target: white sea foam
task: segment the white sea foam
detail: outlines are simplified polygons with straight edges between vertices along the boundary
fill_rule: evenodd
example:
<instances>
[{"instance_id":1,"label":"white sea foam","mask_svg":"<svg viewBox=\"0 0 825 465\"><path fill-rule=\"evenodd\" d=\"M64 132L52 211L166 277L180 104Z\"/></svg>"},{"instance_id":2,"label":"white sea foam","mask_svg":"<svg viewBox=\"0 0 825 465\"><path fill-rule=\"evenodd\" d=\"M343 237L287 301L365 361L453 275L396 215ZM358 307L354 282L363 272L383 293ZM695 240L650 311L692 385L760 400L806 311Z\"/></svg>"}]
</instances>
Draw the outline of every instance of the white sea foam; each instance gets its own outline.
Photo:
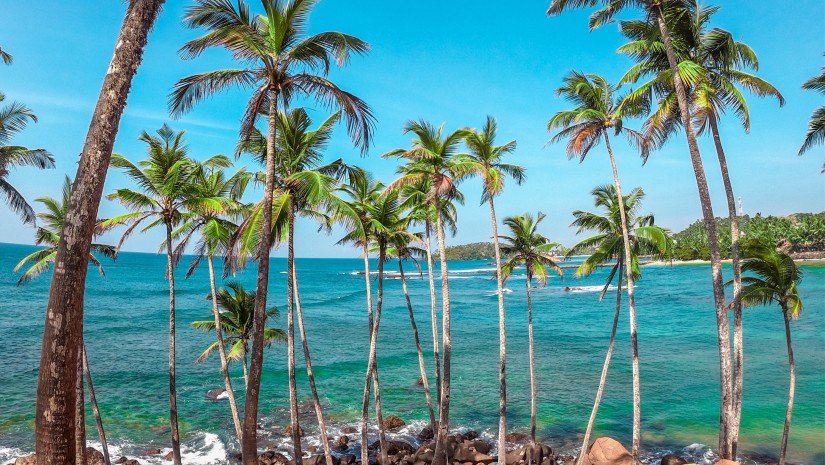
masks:
<instances>
[{"instance_id":1,"label":"white sea foam","mask_svg":"<svg viewBox=\"0 0 825 465\"><path fill-rule=\"evenodd\" d=\"M450 268L449 273L475 273L490 272L494 272L497 270L494 268L476 268L474 269L451 269Z\"/></svg>"}]
</instances>

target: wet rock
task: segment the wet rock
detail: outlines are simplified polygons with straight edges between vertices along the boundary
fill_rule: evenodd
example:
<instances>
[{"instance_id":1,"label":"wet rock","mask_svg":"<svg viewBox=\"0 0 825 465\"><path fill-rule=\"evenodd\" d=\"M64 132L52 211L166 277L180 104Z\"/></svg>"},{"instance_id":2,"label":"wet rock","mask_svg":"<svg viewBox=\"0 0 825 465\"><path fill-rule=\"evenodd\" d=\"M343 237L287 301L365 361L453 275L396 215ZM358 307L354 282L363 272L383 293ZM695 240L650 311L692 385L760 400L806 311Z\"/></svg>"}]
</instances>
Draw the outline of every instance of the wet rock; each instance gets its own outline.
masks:
<instances>
[{"instance_id":1,"label":"wet rock","mask_svg":"<svg viewBox=\"0 0 825 465\"><path fill-rule=\"evenodd\" d=\"M144 450L145 455L159 455L162 453L162 449L158 448L148 448Z\"/></svg>"},{"instance_id":2,"label":"wet rock","mask_svg":"<svg viewBox=\"0 0 825 465\"><path fill-rule=\"evenodd\" d=\"M473 430L471 430L466 432L462 435L464 436L466 440L470 440L471 441L477 439L479 436L477 432Z\"/></svg>"},{"instance_id":3,"label":"wet rock","mask_svg":"<svg viewBox=\"0 0 825 465\"><path fill-rule=\"evenodd\" d=\"M343 428L342 428L341 432L344 434L353 434L358 432L358 429L354 427L350 426L348 426Z\"/></svg>"},{"instance_id":4,"label":"wet rock","mask_svg":"<svg viewBox=\"0 0 825 465\"><path fill-rule=\"evenodd\" d=\"M424 441L430 440L434 438L434 432L433 425L429 424L431 425L426 425L417 436L419 440L423 442Z\"/></svg>"},{"instance_id":5,"label":"wet rock","mask_svg":"<svg viewBox=\"0 0 825 465\"><path fill-rule=\"evenodd\" d=\"M339 459L339 465L353 465L356 463L357 459L356 455L350 454L344 454L346 455L342 455Z\"/></svg>"},{"instance_id":6,"label":"wet rock","mask_svg":"<svg viewBox=\"0 0 825 465\"><path fill-rule=\"evenodd\" d=\"M673 454L668 454L663 456L661 460L661 465L686 465L688 462L680 456Z\"/></svg>"},{"instance_id":7,"label":"wet rock","mask_svg":"<svg viewBox=\"0 0 825 465\"><path fill-rule=\"evenodd\" d=\"M86 460L88 465L106 465L103 454L99 451L91 447L87 447L85 452L86 456Z\"/></svg>"},{"instance_id":8,"label":"wet rock","mask_svg":"<svg viewBox=\"0 0 825 465\"><path fill-rule=\"evenodd\" d=\"M629 452L617 441L608 437L600 437L593 443L588 452L587 457L589 463L593 465L634 465L633 459ZM731 464L721 464L724 465L733 465Z\"/></svg>"},{"instance_id":9,"label":"wet rock","mask_svg":"<svg viewBox=\"0 0 825 465\"><path fill-rule=\"evenodd\" d=\"M348 444L350 440L348 436L346 435L341 435L337 440L334 446L335 449L339 451L346 451L348 448Z\"/></svg>"},{"instance_id":10,"label":"wet rock","mask_svg":"<svg viewBox=\"0 0 825 465\"><path fill-rule=\"evenodd\" d=\"M383 419L383 426L388 429L393 429L403 427L406 423L402 419L397 416L393 415L389 415Z\"/></svg>"},{"instance_id":11,"label":"wet rock","mask_svg":"<svg viewBox=\"0 0 825 465\"><path fill-rule=\"evenodd\" d=\"M405 455L408 454L414 454L415 450L412 445L404 441L396 440L387 441L387 455L397 455L400 453Z\"/></svg>"},{"instance_id":12,"label":"wet rock","mask_svg":"<svg viewBox=\"0 0 825 465\"><path fill-rule=\"evenodd\" d=\"M213 389L206 392L206 398L210 400L217 400L228 399L227 391L223 387L218 389Z\"/></svg>"},{"instance_id":13,"label":"wet rock","mask_svg":"<svg viewBox=\"0 0 825 465\"><path fill-rule=\"evenodd\" d=\"M258 456L258 465L288 465L290 461L283 455L277 452L273 451L268 451L263 453Z\"/></svg>"},{"instance_id":14,"label":"wet rock","mask_svg":"<svg viewBox=\"0 0 825 465\"><path fill-rule=\"evenodd\" d=\"M163 460L172 461L174 456L174 455L173 451L169 451L163 458L165 459Z\"/></svg>"},{"instance_id":15,"label":"wet rock","mask_svg":"<svg viewBox=\"0 0 825 465\"><path fill-rule=\"evenodd\" d=\"M434 444L430 442L424 442L415 452L412 457L413 464L420 462L431 463L434 455L433 450Z\"/></svg>"},{"instance_id":16,"label":"wet rock","mask_svg":"<svg viewBox=\"0 0 825 465\"><path fill-rule=\"evenodd\" d=\"M312 456L303 458L302 463L304 465L325 465L326 461L324 455L310 455Z\"/></svg>"},{"instance_id":17,"label":"wet rock","mask_svg":"<svg viewBox=\"0 0 825 465\"><path fill-rule=\"evenodd\" d=\"M479 453L484 454L489 454L491 449L490 444L485 441L481 440L474 440L469 442L469 446Z\"/></svg>"},{"instance_id":18,"label":"wet rock","mask_svg":"<svg viewBox=\"0 0 825 465\"><path fill-rule=\"evenodd\" d=\"M508 442L513 443L520 443L524 442L529 438L526 434L518 432L511 432L505 436L505 440Z\"/></svg>"},{"instance_id":19,"label":"wet rock","mask_svg":"<svg viewBox=\"0 0 825 465\"><path fill-rule=\"evenodd\" d=\"M13 463L15 465L34 465L36 464L35 455L33 454L31 455L17 458Z\"/></svg>"},{"instance_id":20,"label":"wet rock","mask_svg":"<svg viewBox=\"0 0 825 465\"><path fill-rule=\"evenodd\" d=\"M316 446L309 446L304 449L304 452L311 454L313 454L317 452L318 451L318 447Z\"/></svg>"},{"instance_id":21,"label":"wet rock","mask_svg":"<svg viewBox=\"0 0 825 465\"><path fill-rule=\"evenodd\" d=\"M546 463L546 465L555 465L556 463L555 457L551 448L545 444L535 443L524 446L524 460L526 465L542 465Z\"/></svg>"},{"instance_id":22,"label":"wet rock","mask_svg":"<svg viewBox=\"0 0 825 465\"><path fill-rule=\"evenodd\" d=\"M506 465L514 465L520 463L524 458L524 447L520 447L516 449L508 452L507 451L505 457L505 461Z\"/></svg>"},{"instance_id":23,"label":"wet rock","mask_svg":"<svg viewBox=\"0 0 825 465\"><path fill-rule=\"evenodd\" d=\"M721 459L717 461L715 465L740 465L739 463L731 460L725 459Z\"/></svg>"},{"instance_id":24,"label":"wet rock","mask_svg":"<svg viewBox=\"0 0 825 465\"><path fill-rule=\"evenodd\" d=\"M283 433L284 436L291 436L293 431L292 426L293 425L288 425L288 426L284 428ZM305 434L304 430L299 425L298 428L298 433L300 437L303 437Z\"/></svg>"},{"instance_id":25,"label":"wet rock","mask_svg":"<svg viewBox=\"0 0 825 465\"><path fill-rule=\"evenodd\" d=\"M482 453L476 452L472 458L471 462L477 464L483 464L487 465L495 461L495 458L488 455Z\"/></svg>"},{"instance_id":26,"label":"wet rock","mask_svg":"<svg viewBox=\"0 0 825 465\"><path fill-rule=\"evenodd\" d=\"M419 377L416 382L417 385L423 385L423 378L421 377Z\"/></svg>"}]
</instances>

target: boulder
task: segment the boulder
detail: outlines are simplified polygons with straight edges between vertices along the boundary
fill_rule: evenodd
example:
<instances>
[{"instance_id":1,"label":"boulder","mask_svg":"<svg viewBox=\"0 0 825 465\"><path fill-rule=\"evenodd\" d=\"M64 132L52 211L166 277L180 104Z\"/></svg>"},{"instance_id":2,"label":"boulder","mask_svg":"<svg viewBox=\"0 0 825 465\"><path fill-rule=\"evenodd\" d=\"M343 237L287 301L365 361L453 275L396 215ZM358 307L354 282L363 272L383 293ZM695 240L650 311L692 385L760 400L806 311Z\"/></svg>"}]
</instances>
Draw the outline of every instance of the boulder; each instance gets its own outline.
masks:
<instances>
[{"instance_id":1,"label":"boulder","mask_svg":"<svg viewBox=\"0 0 825 465\"><path fill-rule=\"evenodd\" d=\"M495 461L495 458L485 454L484 453L476 452L471 460L473 463L480 464L478 463L487 465Z\"/></svg>"},{"instance_id":2,"label":"boulder","mask_svg":"<svg viewBox=\"0 0 825 465\"><path fill-rule=\"evenodd\" d=\"M88 465L106 465L106 463L103 454L99 451L91 447L86 447L86 459Z\"/></svg>"},{"instance_id":3,"label":"boulder","mask_svg":"<svg viewBox=\"0 0 825 465\"><path fill-rule=\"evenodd\" d=\"M525 453L524 447L520 447L516 449L506 453L505 457L505 461L506 465L512 465L517 464L523 460Z\"/></svg>"},{"instance_id":4,"label":"boulder","mask_svg":"<svg viewBox=\"0 0 825 465\"><path fill-rule=\"evenodd\" d=\"M291 425L289 425L283 429L283 435L287 436L291 436L293 430ZM300 437L303 437L305 434L304 430L299 426L298 429L298 433Z\"/></svg>"},{"instance_id":5,"label":"boulder","mask_svg":"<svg viewBox=\"0 0 825 465\"><path fill-rule=\"evenodd\" d=\"M608 437L599 437L591 446L587 455L588 461L593 465L634 465L634 460L630 453L617 441Z\"/></svg>"},{"instance_id":6,"label":"boulder","mask_svg":"<svg viewBox=\"0 0 825 465\"><path fill-rule=\"evenodd\" d=\"M429 442L424 442L415 452L412 457L413 463L422 462L431 463L434 455L433 447L434 448L433 443Z\"/></svg>"},{"instance_id":7,"label":"boulder","mask_svg":"<svg viewBox=\"0 0 825 465\"><path fill-rule=\"evenodd\" d=\"M739 463L731 460L725 459L721 459L717 461L715 465L740 465Z\"/></svg>"},{"instance_id":8,"label":"boulder","mask_svg":"<svg viewBox=\"0 0 825 465\"><path fill-rule=\"evenodd\" d=\"M313 445L314 446L309 446L303 449L305 453L313 454L317 452L318 451L318 447Z\"/></svg>"},{"instance_id":9,"label":"boulder","mask_svg":"<svg viewBox=\"0 0 825 465\"><path fill-rule=\"evenodd\" d=\"M536 443L532 443L524 446L524 459L526 464L541 465L547 463L547 465L554 465L556 463L552 448L544 444Z\"/></svg>"},{"instance_id":10,"label":"boulder","mask_svg":"<svg viewBox=\"0 0 825 465\"><path fill-rule=\"evenodd\" d=\"M512 443L521 443L527 440L529 438L526 434L518 432L511 432L506 435L505 438L506 441Z\"/></svg>"},{"instance_id":11,"label":"boulder","mask_svg":"<svg viewBox=\"0 0 825 465\"><path fill-rule=\"evenodd\" d=\"M346 435L341 435L337 440L334 446L335 449L339 451L346 451L348 448L348 444L350 440L348 436Z\"/></svg>"},{"instance_id":12,"label":"boulder","mask_svg":"<svg viewBox=\"0 0 825 465\"><path fill-rule=\"evenodd\" d=\"M402 427L406 424L402 419L397 416L393 415L389 415L383 419L383 426L388 429L394 429Z\"/></svg>"},{"instance_id":13,"label":"boulder","mask_svg":"<svg viewBox=\"0 0 825 465\"><path fill-rule=\"evenodd\" d=\"M473 430L471 430L466 432L462 435L468 440L472 440L470 441L477 439L479 436L477 432Z\"/></svg>"},{"instance_id":14,"label":"boulder","mask_svg":"<svg viewBox=\"0 0 825 465\"><path fill-rule=\"evenodd\" d=\"M688 462L680 456L673 454L668 454L663 456L661 460L661 465L686 465Z\"/></svg>"},{"instance_id":15,"label":"boulder","mask_svg":"<svg viewBox=\"0 0 825 465\"><path fill-rule=\"evenodd\" d=\"M273 451L268 451L263 453L258 456L258 465L288 465L290 461L283 455L277 452Z\"/></svg>"},{"instance_id":16,"label":"boulder","mask_svg":"<svg viewBox=\"0 0 825 465\"><path fill-rule=\"evenodd\" d=\"M354 427L350 426L348 426L343 428L342 428L341 432L344 434L353 434L358 432L358 429Z\"/></svg>"},{"instance_id":17,"label":"boulder","mask_svg":"<svg viewBox=\"0 0 825 465\"><path fill-rule=\"evenodd\" d=\"M425 426L417 436L419 440L423 442L424 441L430 440L434 438L434 432L433 425L429 424L430 425Z\"/></svg>"},{"instance_id":18,"label":"boulder","mask_svg":"<svg viewBox=\"0 0 825 465\"><path fill-rule=\"evenodd\" d=\"M423 385L423 378L421 377L419 377L416 382L417 385Z\"/></svg>"},{"instance_id":19,"label":"boulder","mask_svg":"<svg viewBox=\"0 0 825 465\"><path fill-rule=\"evenodd\" d=\"M36 464L35 455L33 454L31 455L17 458L13 463L15 465L34 465Z\"/></svg>"},{"instance_id":20,"label":"boulder","mask_svg":"<svg viewBox=\"0 0 825 465\"><path fill-rule=\"evenodd\" d=\"M165 459L163 460L172 461L173 459L173 451L169 451L163 458Z\"/></svg>"},{"instance_id":21,"label":"boulder","mask_svg":"<svg viewBox=\"0 0 825 465\"><path fill-rule=\"evenodd\" d=\"M207 399L211 400L228 399L227 391L223 388L217 388L219 389L214 389L207 391L206 396Z\"/></svg>"},{"instance_id":22,"label":"boulder","mask_svg":"<svg viewBox=\"0 0 825 465\"><path fill-rule=\"evenodd\" d=\"M325 465L326 461L324 455L311 455L311 456L303 458L302 463L304 465Z\"/></svg>"},{"instance_id":23,"label":"boulder","mask_svg":"<svg viewBox=\"0 0 825 465\"><path fill-rule=\"evenodd\" d=\"M162 449L152 447L154 448L148 448L144 450L145 455L159 455L162 453Z\"/></svg>"},{"instance_id":24,"label":"boulder","mask_svg":"<svg viewBox=\"0 0 825 465\"><path fill-rule=\"evenodd\" d=\"M408 454L414 454L415 450L412 445L404 441L398 440L391 440L387 442L387 455L396 455L400 453L405 455Z\"/></svg>"},{"instance_id":25,"label":"boulder","mask_svg":"<svg viewBox=\"0 0 825 465\"><path fill-rule=\"evenodd\" d=\"M357 459L356 455L350 454L346 454L339 457L339 465L353 465L356 463Z\"/></svg>"},{"instance_id":26,"label":"boulder","mask_svg":"<svg viewBox=\"0 0 825 465\"><path fill-rule=\"evenodd\" d=\"M484 454L489 454L491 449L490 444L483 440L475 440L469 441L469 446L479 453Z\"/></svg>"}]
</instances>

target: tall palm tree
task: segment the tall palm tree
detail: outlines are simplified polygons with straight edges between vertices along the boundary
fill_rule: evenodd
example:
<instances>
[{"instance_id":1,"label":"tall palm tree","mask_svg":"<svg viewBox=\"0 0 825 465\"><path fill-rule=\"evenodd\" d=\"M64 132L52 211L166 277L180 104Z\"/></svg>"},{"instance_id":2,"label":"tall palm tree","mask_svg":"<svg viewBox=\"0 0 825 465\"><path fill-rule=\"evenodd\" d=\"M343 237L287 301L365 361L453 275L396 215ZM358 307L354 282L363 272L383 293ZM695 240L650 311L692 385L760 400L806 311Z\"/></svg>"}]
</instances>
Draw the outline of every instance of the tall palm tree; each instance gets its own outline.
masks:
<instances>
[{"instance_id":1,"label":"tall palm tree","mask_svg":"<svg viewBox=\"0 0 825 465\"><path fill-rule=\"evenodd\" d=\"M747 44L735 40L730 32L719 28L709 28L710 19L719 7L705 7L693 1L666 10L666 20L673 37L683 81L686 85L692 109L693 122L698 128L698 136L708 129L713 138L722 176L730 223L733 294L732 305L734 317L733 411L735 420L730 431L734 454L738 443L744 373L743 336L741 297L741 272L739 244L740 235L734 195L717 121L729 108L740 119L746 132L750 131L750 113L742 88L760 97L774 96L782 107L785 99L773 85L748 70L758 70L759 63L755 53ZM658 98L658 106L646 122L644 130L646 137L659 147L682 125L659 27L644 21L623 21L621 25L622 33L632 41L618 50L629 55L637 62L620 82L636 83L643 78L647 79L629 96L653 101Z\"/></svg>"},{"instance_id":2,"label":"tall palm tree","mask_svg":"<svg viewBox=\"0 0 825 465\"><path fill-rule=\"evenodd\" d=\"M616 302L610 340L594 404L584 437L579 463L584 459L603 393L609 366L615 342L615 337L621 305L622 281L628 269L634 282L641 278L638 257L644 255L650 255L656 258L665 258L670 256L673 244L668 231L655 225L653 215L639 215L638 211L645 194L641 188L635 188L620 201L615 186L610 185L597 187L592 191L595 206L606 210L604 215L577 210L573 212L575 219L571 225L578 228L577 233L592 231L596 233L573 246L566 254L566 258L579 254L586 250L596 249L576 270L575 277L588 276L601 266L610 263L612 267L600 296L600 302L617 276L617 285ZM627 232L630 243L629 253L625 247L623 218L628 226ZM624 208L624 216L620 213Z\"/></svg>"},{"instance_id":3,"label":"tall palm tree","mask_svg":"<svg viewBox=\"0 0 825 465\"><path fill-rule=\"evenodd\" d=\"M516 149L516 141L512 140L502 145L496 146L497 124L495 118L488 116L482 130L473 130L465 139L470 158L475 164L473 174L479 176L483 181L482 196L482 203L489 202L492 227L492 237L494 248L499 318L499 425L498 447L500 451L506 451L506 424L506 327L501 256L494 198L504 190L504 177L510 175L519 185L525 180L524 167L503 163L500 159L505 155L511 153ZM535 440L535 425L531 436Z\"/></svg>"},{"instance_id":4,"label":"tall palm tree","mask_svg":"<svg viewBox=\"0 0 825 465\"><path fill-rule=\"evenodd\" d=\"M623 123L624 118L638 116L643 109L641 105L622 105L615 95L616 88L599 75L587 75L577 72L571 72L565 77L564 85L557 90L556 94L564 97L576 107L556 113L548 123L548 131L560 130L551 140L569 139L567 146L567 153L570 158L577 157L582 161L593 147L604 139L612 170L619 207L626 263L630 262L630 243L627 220L624 214L625 210L616 163L610 142L609 133L611 129L615 134L624 133L632 143L640 147L643 153L646 149L643 137L640 133L625 127ZM634 458L638 459L641 436L640 426L641 418L641 408L635 298L632 274L627 267L626 273L629 313L633 379L633 415L632 454Z\"/></svg>"},{"instance_id":5,"label":"tall palm tree","mask_svg":"<svg viewBox=\"0 0 825 465\"><path fill-rule=\"evenodd\" d=\"M31 166L41 169L54 168L54 159L51 153L43 149L31 149L21 146L7 145L15 135L25 129L29 122L37 122L37 118L33 112L22 104L15 102L10 104L0 107L0 194L13 212L20 215L24 223L34 225L36 216L32 208L25 199L7 180L11 168L23 166ZM6 96L0 92L0 104L5 100Z\"/></svg>"},{"instance_id":6,"label":"tall palm tree","mask_svg":"<svg viewBox=\"0 0 825 465\"><path fill-rule=\"evenodd\" d=\"M163 225L166 231L165 241L161 245L161 250L166 248L167 260L166 277L169 283L169 358L170 414L173 460L176 465L180 465L180 442L176 396L175 278L174 271L176 260L172 237L174 228L181 223L183 211L214 213L219 212L222 199L198 197L201 192L194 188L194 181L201 166L189 159L183 139L184 131L176 132L165 123L157 132L157 137L144 131L138 139L147 144L148 159L141 161L136 165L120 154L112 154L111 166L122 170L139 186L140 191L124 188L117 189L106 197L111 200L116 200L131 211L103 221L99 227L105 231L120 225L128 225L117 247L118 251L126 239L141 225L147 222L141 232ZM204 162L204 166L227 166L231 163L223 155L217 155Z\"/></svg>"},{"instance_id":7,"label":"tall palm tree","mask_svg":"<svg viewBox=\"0 0 825 465\"><path fill-rule=\"evenodd\" d=\"M563 279L563 272L556 262L552 250L560 245L537 232L538 225L546 217L540 211L535 219L529 214L508 217L504 219L504 223L510 230L510 236L504 235L499 237L505 241L501 249L503 253L509 257L501 269L501 279L506 282L516 267L525 266L528 315L528 343L531 396L531 440L536 443L537 394L535 364L531 291L533 276L542 287L547 284L551 270L555 272Z\"/></svg>"},{"instance_id":8,"label":"tall palm tree","mask_svg":"<svg viewBox=\"0 0 825 465\"><path fill-rule=\"evenodd\" d=\"M816 109L812 114L809 123L805 139L798 153L800 156L814 146L823 144L825 141L825 105ZM823 66L821 74L810 79L803 83L802 88L806 90L812 90L825 95L825 68ZM825 174L825 162L821 171Z\"/></svg>"},{"instance_id":9,"label":"tall palm tree","mask_svg":"<svg viewBox=\"0 0 825 465\"><path fill-rule=\"evenodd\" d=\"M733 412L733 387L731 356L729 334L730 330L725 295L717 227L710 197L708 185L695 130L691 123L685 126L685 134L701 207L704 226L708 236L714 302L717 322L717 340L720 358L720 425L719 446L721 457L727 459L735 459L735 451L733 445L733 429L735 425L735 416ZM680 116L682 121L690 121L690 103L685 83L679 70L679 63L666 19L665 11L669 8L684 6L686 0L553 0L547 12L549 16L558 14L567 9L603 5L603 8L593 13L590 18L589 26L591 30L614 20L615 16L627 8L638 7L642 9L648 21L656 25L659 29L671 74Z\"/></svg>"},{"instance_id":10,"label":"tall palm tree","mask_svg":"<svg viewBox=\"0 0 825 465\"><path fill-rule=\"evenodd\" d=\"M27 266L25 271L18 280L18 285L26 284L48 270L53 263L70 200L72 186L70 178L66 176L64 181L61 200L46 196L34 199L46 208L45 212L37 213L37 217L45 224L36 228L35 245L47 246L30 254L19 261L12 271L16 272ZM79 428L76 434L76 442L80 450L76 452L81 460L85 461L85 414L83 390L83 377L85 376L97 429L105 462L109 465L110 461L105 431L96 398L86 355L85 344L82 344L78 376L79 386L76 411L77 415L76 424ZM115 247L108 245L92 243L88 260L89 264L96 266L102 277L106 275L101 262L93 253L97 253L113 260L116 254Z\"/></svg>"},{"instance_id":11,"label":"tall palm tree","mask_svg":"<svg viewBox=\"0 0 825 465\"><path fill-rule=\"evenodd\" d=\"M227 282L226 287L218 290L214 295L210 293L207 297L220 308L218 326L214 318L194 321L191 324L193 328L206 331L221 330L224 336L224 343L231 347L227 355L229 361L234 360L243 362L244 384L248 383L248 372L249 364L248 359L250 343L253 332L253 321L255 305L257 296L255 291L246 291L239 282ZM273 342L286 343L285 333L280 328L265 328L264 333L265 346L269 347ZM199 363L204 361L215 351L221 352L220 343L216 341L208 346L195 361ZM266 311L267 319L279 317L278 309L273 306Z\"/></svg>"},{"instance_id":12,"label":"tall palm tree","mask_svg":"<svg viewBox=\"0 0 825 465\"><path fill-rule=\"evenodd\" d=\"M409 121L404 128L404 133L414 135L411 149L397 149L383 155L404 158L408 163L399 170L401 176L386 187L389 192L405 186L425 183L428 190L425 199L435 211L437 241L440 254L440 264L442 291L442 340L443 348L442 381L439 394L439 412L438 431L434 452L433 465L444 465L447 459L444 444L448 434L451 363L450 302L447 259L444 251L446 247L445 243L443 203L455 199L460 195L454 181L471 173L472 165L466 157L456 157L460 145L470 132L468 129L459 129L444 135L443 126L437 127L425 121Z\"/></svg>"},{"instance_id":13,"label":"tall palm tree","mask_svg":"<svg viewBox=\"0 0 825 465\"><path fill-rule=\"evenodd\" d=\"M799 267L790 256L777 250L771 246L755 243L746 245L742 270L754 275L742 277L744 285L742 295L744 304L750 306L777 303L782 311L786 336L790 376L788 400L780 449L779 465L785 465L788 439L794 400L795 380L795 369L789 319L798 319L803 309L803 303L798 291L798 285L802 277Z\"/></svg>"},{"instance_id":14,"label":"tall palm tree","mask_svg":"<svg viewBox=\"0 0 825 465\"><path fill-rule=\"evenodd\" d=\"M97 102L80 156L69 206L54 262L57 273L53 273L48 300L38 374L35 431L37 460L40 465L73 463L76 451L74 435L77 359L82 355L82 326L83 304L90 246L97 224L98 209L114 143L133 78L139 67L150 30L165 0L132 0L128 4L110 64L105 74Z\"/></svg>"},{"instance_id":15,"label":"tall palm tree","mask_svg":"<svg viewBox=\"0 0 825 465\"><path fill-rule=\"evenodd\" d=\"M222 214L212 211L182 212L183 224L173 234L173 239L177 239L176 256L182 255L189 243L196 235L200 236L197 246L197 253L186 274L187 279L193 273L203 257L206 258L208 268L216 336L221 365L221 371L224 381L236 434L240 445L242 438L242 426L235 396L228 370L228 362L223 335L219 322L220 318L214 262L214 255L224 253L229 249L229 242L237 227L227 216L241 216L244 210L240 200L252 176L243 168L228 178L220 167L202 167L193 182L193 187L198 197L215 199ZM243 371L246 375L246 363Z\"/></svg>"},{"instance_id":16,"label":"tall palm tree","mask_svg":"<svg viewBox=\"0 0 825 465\"><path fill-rule=\"evenodd\" d=\"M264 14L252 14L246 2L240 0L235 4L226 0L196 0L196 4L188 9L184 19L185 24L192 28L205 28L208 32L182 46L181 53L184 58L195 58L210 47L223 47L247 67L206 72L180 79L170 97L170 109L175 116L191 109L195 103L217 92L236 86L254 89L240 127L243 140L251 134L259 114L265 114L268 121L266 175L263 205L271 205L275 187L277 115L295 99L306 96L314 99L323 105L340 109L355 143L364 151L369 145L374 119L366 103L337 86L327 78L331 63L335 61L340 67L347 63L352 54L365 54L369 48L368 44L355 37L337 32L326 32L307 36L308 16L318 0L261 0ZM253 340L251 372L244 414L243 464L254 465L257 459L257 435L258 405L263 356L262 335L258 330ZM256 313L257 327L261 328L265 312L269 267L268 256L271 246L267 239L272 228L272 211L265 207L260 227L262 240L257 251L258 265L257 289L261 296ZM293 442L300 443L299 431L293 427ZM288 298L288 315L292 314L292 294Z\"/></svg>"}]
</instances>

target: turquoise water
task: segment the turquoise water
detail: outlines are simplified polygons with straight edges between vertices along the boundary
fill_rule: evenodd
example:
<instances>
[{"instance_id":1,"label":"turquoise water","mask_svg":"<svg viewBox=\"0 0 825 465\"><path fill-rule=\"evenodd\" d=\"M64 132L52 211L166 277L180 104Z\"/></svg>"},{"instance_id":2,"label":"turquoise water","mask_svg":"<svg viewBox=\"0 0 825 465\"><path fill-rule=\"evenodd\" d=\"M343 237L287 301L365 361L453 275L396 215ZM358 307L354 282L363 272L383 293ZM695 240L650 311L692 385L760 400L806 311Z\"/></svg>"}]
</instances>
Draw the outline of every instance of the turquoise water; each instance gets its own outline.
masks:
<instances>
[{"instance_id":1,"label":"turquoise water","mask_svg":"<svg viewBox=\"0 0 825 465\"><path fill-rule=\"evenodd\" d=\"M90 271L86 304L86 342L98 397L111 441L120 452L140 455L146 447L168 445L167 360L168 289L164 276L165 256L123 252L115 264L106 264L106 279ZM646 266L637 294L642 393L643 446L649 453L705 451L718 440L718 355L709 274L705 265ZM573 449L586 424L595 393L612 322L613 304L609 297L599 304L597 288L607 274L603 269L587 279L553 279L546 288L533 291L539 407L538 435L559 450ZM364 266L361 259L299 259L297 265L317 383L333 434L359 417L368 342L363 276L354 274ZM486 261L451 262L451 292L453 300L453 384L451 419L456 425L493 433L497 420L497 310L492 268ZM0 462L32 449L36 379L49 276L18 288L12 266L33 247L0 243L0 328L6 352L0 361ZM237 449L226 403L204 400L206 390L223 386L217 356L199 365L193 361L215 336L190 329L189 322L210 317L206 267L187 280L178 275L178 377L179 411L190 463L223 463L226 454ZM741 451L757 454L777 454L789 381L782 317L777 308L753 308L745 312L746 371ZM802 318L792 323L798 378L789 452L791 462L825 464L825 267L806 265L801 290L806 305ZM427 417L423 394L417 385L418 365L400 282L388 279L379 348L384 414L395 414L419 427ZM529 426L525 276L516 275L507 283L508 341L508 422L515 431ZM629 445L632 416L628 324L624 314L595 434L610 435ZM261 410L264 438L260 447L281 446L280 428L289 422L285 346L274 346L266 351ZM409 284L429 370L432 366L427 279L411 279ZM272 259L270 303L285 307L286 260ZM306 402L310 394L303 370L299 372L299 397ZM250 289L254 284L254 269L236 277ZM243 386L240 364L232 369L236 387ZM564 285L585 289L565 293ZM303 426L312 432L315 422L307 420ZM285 315L276 324L285 326Z\"/></svg>"}]
</instances>

